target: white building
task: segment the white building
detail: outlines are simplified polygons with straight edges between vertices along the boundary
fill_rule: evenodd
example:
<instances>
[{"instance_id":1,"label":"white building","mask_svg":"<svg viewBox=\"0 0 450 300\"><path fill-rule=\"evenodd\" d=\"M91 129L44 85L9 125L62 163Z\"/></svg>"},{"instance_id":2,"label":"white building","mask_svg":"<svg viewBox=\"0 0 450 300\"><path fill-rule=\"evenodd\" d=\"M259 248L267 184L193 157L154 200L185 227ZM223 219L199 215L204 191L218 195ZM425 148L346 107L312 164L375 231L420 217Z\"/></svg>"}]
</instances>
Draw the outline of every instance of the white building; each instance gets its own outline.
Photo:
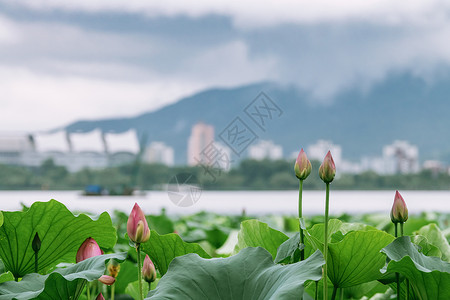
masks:
<instances>
[{"instance_id":1,"label":"white building","mask_svg":"<svg viewBox=\"0 0 450 300\"><path fill-rule=\"evenodd\" d=\"M166 145L165 143L161 142L152 142L146 149L144 153L143 159L145 162L152 163L160 163L169 166L173 166L174 164L174 150L173 148Z\"/></svg>"},{"instance_id":2,"label":"white building","mask_svg":"<svg viewBox=\"0 0 450 300\"><path fill-rule=\"evenodd\" d=\"M342 157L342 149L340 145L334 145L331 141L323 140L318 140L315 144L309 145L306 153L310 161L311 160L316 160L322 162L326 155L328 151L330 151L334 161L337 168L341 167Z\"/></svg>"},{"instance_id":3,"label":"white building","mask_svg":"<svg viewBox=\"0 0 450 300\"><path fill-rule=\"evenodd\" d=\"M34 141L31 135L24 134L2 134L0 137L0 163L4 164L23 165L23 154L34 151Z\"/></svg>"},{"instance_id":4,"label":"white building","mask_svg":"<svg viewBox=\"0 0 450 300\"><path fill-rule=\"evenodd\" d=\"M266 140L262 140L257 143L254 144L249 147L248 152L249 158L257 160L269 159L272 160L278 160L283 158L283 150L282 146L274 144L272 141Z\"/></svg>"},{"instance_id":5,"label":"white building","mask_svg":"<svg viewBox=\"0 0 450 300\"><path fill-rule=\"evenodd\" d=\"M399 173L403 174L412 173L417 173L420 169L419 165L418 150L417 146L412 145L405 141L396 140L393 144L389 145L383 147L383 159L385 163L385 168L386 174L394 174Z\"/></svg>"},{"instance_id":6,"label":"white building","mask_svg":"<svg viewBox=\"0 0 450 300\"><path fill-rule=\"evenodd\" d=\"M199 122L192 127L191 134L188 141L188 145L187 160L189 166L193 166L201 164L207 165L211 165L210 158L206 157L205 153L208 149L214 142L214 127L205 123Z\"/></svg>"},{"instance_id":7,"label":"white building","mask_svg":"<svg viewBox=\"0 0 450 300\"><path fill-rule=\"evenodd\" d=\"M103 134L103 140L104 138L106 152L108 153L109 165L114 166L121 165L133 162L136 158L140 151L140 144L136 132L133 128L129 130L124 132L119 133L113 132L107 132Z\"/></svg>"}]
</instances>

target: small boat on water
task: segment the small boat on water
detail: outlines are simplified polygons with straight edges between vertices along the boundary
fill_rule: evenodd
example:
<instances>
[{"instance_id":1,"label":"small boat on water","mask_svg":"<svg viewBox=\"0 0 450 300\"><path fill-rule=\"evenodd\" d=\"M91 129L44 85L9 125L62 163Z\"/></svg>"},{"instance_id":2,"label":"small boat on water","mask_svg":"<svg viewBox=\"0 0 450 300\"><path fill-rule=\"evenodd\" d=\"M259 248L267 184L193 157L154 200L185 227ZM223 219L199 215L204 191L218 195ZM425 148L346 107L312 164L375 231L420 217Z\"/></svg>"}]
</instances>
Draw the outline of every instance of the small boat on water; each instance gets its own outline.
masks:
<instances>
[{"instance_id":1,"label":"small boat on water","mask_svg":"<svg viewBox=\"0 0 450 300\"><path fill-rule=\"evenodd\" d=\"M89 185L87 186L86 186L83 192L84 197L85 196L131 196L135 195L135 189L125 185L112 188L107 188L103 187L100 185Z\"/></svg>"}]
</instances>

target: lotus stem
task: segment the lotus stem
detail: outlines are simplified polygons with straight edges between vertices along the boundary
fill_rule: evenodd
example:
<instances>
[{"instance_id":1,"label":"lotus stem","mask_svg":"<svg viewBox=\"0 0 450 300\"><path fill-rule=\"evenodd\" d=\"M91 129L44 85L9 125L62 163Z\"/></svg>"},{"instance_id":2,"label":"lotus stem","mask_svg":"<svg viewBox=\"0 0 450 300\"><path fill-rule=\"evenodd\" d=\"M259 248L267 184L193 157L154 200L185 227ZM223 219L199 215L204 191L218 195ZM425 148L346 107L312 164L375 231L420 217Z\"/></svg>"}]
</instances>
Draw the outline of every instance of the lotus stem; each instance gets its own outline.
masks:
<instances>
[{"instance_id":1,"label":"lotus stem","mask_svg":"<svg viewBox=\"0 0 450 300\"><path fill-rule=\"evenodd\" d=\"M340 288L340 300L343 300L344 298L344 288Z\"/></svg>"},{"instance_id":2,"label":"lotus stem","mask_svg":"<svg viewBox=\"0 0 450 300\"><path fill-rule=\"evenodd\" d=\"M111 298L110 296L111 300L114 300L115 296L115 282L112 286L111 284Z\"/></svg>"},{"instance_id":3,"label":"lotus stem","mask_svg":"<svg viewBox=\"0 0 450 300\"><path fill-rule=\"evenodd\" d=\"M397 271L395 274L396 279L397 291L397 300L401 299L400 298L400 283L399 274ZM398 223L396 223L398 222L394 223L395 233L395 238L399 237L398 236Z\"/></svg>"},{"instance_id":4,"label":"lotus stem","mask_svg":"<svg viewBox=\"0 0 450 300\"><path fill-rule=\"evenodd\" d=\"M335 286L333 287L333 291L331 299L334 300L335 300L335 299L337 292L338 288L339 287Z\"/></svg>"},{"instance_id":5,"label":"lotus stem","mask_svg":"<svg viewBox=\"0 0 450 300\"><path fill-rule=\"evenodd\" d=\"M318 300L318 285L319 281L315 281L315 298L313 299Z\"/></svg>"},{"instance_id":6,"label":"lotus stem","mask_svg":"<svg viewBox=\"0 0 450 300\"><path fill-rule=\"evenodd\" d=\"M140 243L138 243L136 244L137 254L138 273L139 295L140 300L143 300L143 295L142 278L142 272L141 267L142 269L141 260L141 254Z\"/></svg>"},{"instance_id":7,"label":"lotus stem","mask_svg":"<svg viewBox=\"0 0 450 300\"><path fill-rule=\"evenodd\" d=\"M329 205L329 183L326 183L326 197L325 212L324 241L324 255L325 263L323 269L324 269L323 280L323 289L324 295L323 299L328 300L327 276L327 263L328 243L328 225Z\"/></svg>"},{"instance_id":8,"label":"lotus stem","mask_svg":"<svg viewBox=\"0 0 450 300\"><path fill-rule=\"evenodd\" d=\"M86 286L87 294L87 299L90 300L91 299L90 294L90 282L88 282Z\"/></svg>"},{"instance_id":9,"label":"lotus stem","mask_svg":"<svg viewBox=\"0 0 450 300\"><path fill-rule=\"evenodd\" d=\"M300 259L301 261L304 260L304 237L303 230L301 227L301 223L300 219L302 218L302 194L303 184L303 180L299 180L299 202L298 206L299 224L300 243L302 245L303 243L303 249L300 250Z\"/></svg>"},{"instance_id":10,"label":"lotus stem","mask_svg":"<svg viewBox=\"0 0 450 300\"><path fill-rule=\"evenodd\" d=\"M35 273L38 273L38 251L35 251L34 255L35 257L34 269Z\"/></svg>"}]
</instances>

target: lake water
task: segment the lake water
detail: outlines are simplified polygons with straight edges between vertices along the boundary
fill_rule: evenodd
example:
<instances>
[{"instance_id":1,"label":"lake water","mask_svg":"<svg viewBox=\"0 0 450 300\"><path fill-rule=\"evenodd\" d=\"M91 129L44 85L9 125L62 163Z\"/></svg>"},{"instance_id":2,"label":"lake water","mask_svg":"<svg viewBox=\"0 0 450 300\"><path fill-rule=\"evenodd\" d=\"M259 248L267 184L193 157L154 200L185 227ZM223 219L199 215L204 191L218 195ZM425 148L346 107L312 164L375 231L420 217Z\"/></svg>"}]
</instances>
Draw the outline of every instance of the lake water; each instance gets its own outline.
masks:
<instances>
[{"instance_id":1,"label":"lake water","mask_svg":"<svg viewBox=\"0 0 450 300\"><path fill-rule=\"evenodd\" d=\"M0 191L0 210L12 211L20 209L22 203L28 206L37 201L47 201L51 199L55 199L65 204L70 210L91 212L97 214L104 211L112 212L116 209L126 212L130 211L136 201L147 214L157 214L164 206L169 214L190 214L204 210L224 214L240 214L244 208L249 215L280 214L297 215L298 191L202 191L196 203L188 207L181 207L174 204L173 199L167 191L153 191L147 192L143 195L131 196L116 196L88 197L81 195L81 191ZM393 201L395 191L331 191L330 202L330 214L334 215L346 212L350 214L371 213L377 212L389 214ZM402 195L407 203L410 214L415 214L425 211L430 211L450 213L450 191L401 191ZM305 215L322 214L324 210L325 191L305 191L303 195L303 211Z\"/></svg>"}]
</instances>

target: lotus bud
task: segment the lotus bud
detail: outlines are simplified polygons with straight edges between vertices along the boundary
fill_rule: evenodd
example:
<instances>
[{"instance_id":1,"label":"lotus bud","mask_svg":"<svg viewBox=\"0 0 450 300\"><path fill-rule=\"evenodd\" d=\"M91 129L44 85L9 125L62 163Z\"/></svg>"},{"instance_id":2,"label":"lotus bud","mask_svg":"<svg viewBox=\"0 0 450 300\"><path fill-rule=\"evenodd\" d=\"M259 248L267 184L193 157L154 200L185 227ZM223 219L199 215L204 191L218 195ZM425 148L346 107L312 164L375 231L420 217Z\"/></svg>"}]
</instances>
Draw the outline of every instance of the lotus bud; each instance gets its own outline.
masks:
<instances>
[{"instance_id":1,"label":"lotus bud","mask_svg":"<svg viewBox=\"0 0 450 300\"><path fill-rule=\"evenodd\" d=\"M96 300L105 300L105 299L102 294L101 292L97 297Z\"/></svg>"},{"instance_id":2,"label":"lotus bud","mask_svg":"<svg viewBox=\"0 0 450 300\"><path fill-rule=\"evenodd\" d=\"M306 154L302 148L296 160L294 167L295 174L298 179L300 180L304 180L308 177L311 172L312 167L310 162L308 159Z\"/></svg>"},{"instance_id":3,"label":"lotus bud","mask_svg":"<svg viewBox=\"0 0 450 300\"><path fill-rule=\"evenodd\" d=\"M92 238L90 237L85 240L78 250L76 256L76 261L77 263L82 261L91 257L97 256L102 254L102 252L96 241Z\"/></svg>"},{"instance_id":4,"label":"lotus bud","mask_svg":"<svg viewBox=\"0 0 450 300\"><path fill-rule=\"evenodd\" d=\"M403 198L397 190L396 192L393 205L391 211L390 215L392 223L405 223L408 218L408 210L405 202Z\"/></svg>"},{"instance_id":5,"label":"lotus bud","mask_svg":"<svg viewBox=\"0 0 450 300\"><path fill-rule=\"evenodd\" d=\"M142 271L143 279L149 283L150 283L156 280L157 275L156 274L156 270L154 265L148 255L147 254L144 260Z\"/></svg>"},{"instance_id":6,"label":"lotus bud","mask_svg":"<svg viewBox=\"0 0 450 300\"><path fill-rule=\"evenodd\" d=\"M150 237L150 230L144 214L136 202L129 216L127 223L127 232L130 240L137 244L147 242Z\"/></svg>"},{"instance_id":7,"label":"lotus bud","mask_svg":"<svg viewBox=\"0 0 450 300\"><path fill-rule=\"evenodd\" d=\"M35 253L40 251L41 245L41 241L37 232L36 233L32 242L32 248Z\"/></svg>"},{"instance_id":8,"label":"lotus bud","mask_svg":"<svg viewBox=\"0 0 450 300\"><path fill-rule=\"evenodd\" d=\"M102 275L98 280L102 283L106 285L111 285L115 283L115 278L111 276L106 275Z\"/></svg>"},{"instance_id":9,"label":"lotus bud","mask_svg":"<svg viewBox=\"0 0 450 300\"><path fill-rule=\"evenodd\" d=\"M107 267L110 276L117 278L118 274L120 270L120 265L116 260L112 259L111 259Z\"/></svg>"},{"instance_id":10,"label":"lotus bud","mask_svg":"<svg viewBox=\"0 0 450 300\"><path fill-rule=\"evenodd\" d=\"M331 183L335 177L336 169L333 159L329 150L327 154L324 159L324 160L319 169L319 175L322 180L326 183Z\"/></svg>"}]
</instances>

